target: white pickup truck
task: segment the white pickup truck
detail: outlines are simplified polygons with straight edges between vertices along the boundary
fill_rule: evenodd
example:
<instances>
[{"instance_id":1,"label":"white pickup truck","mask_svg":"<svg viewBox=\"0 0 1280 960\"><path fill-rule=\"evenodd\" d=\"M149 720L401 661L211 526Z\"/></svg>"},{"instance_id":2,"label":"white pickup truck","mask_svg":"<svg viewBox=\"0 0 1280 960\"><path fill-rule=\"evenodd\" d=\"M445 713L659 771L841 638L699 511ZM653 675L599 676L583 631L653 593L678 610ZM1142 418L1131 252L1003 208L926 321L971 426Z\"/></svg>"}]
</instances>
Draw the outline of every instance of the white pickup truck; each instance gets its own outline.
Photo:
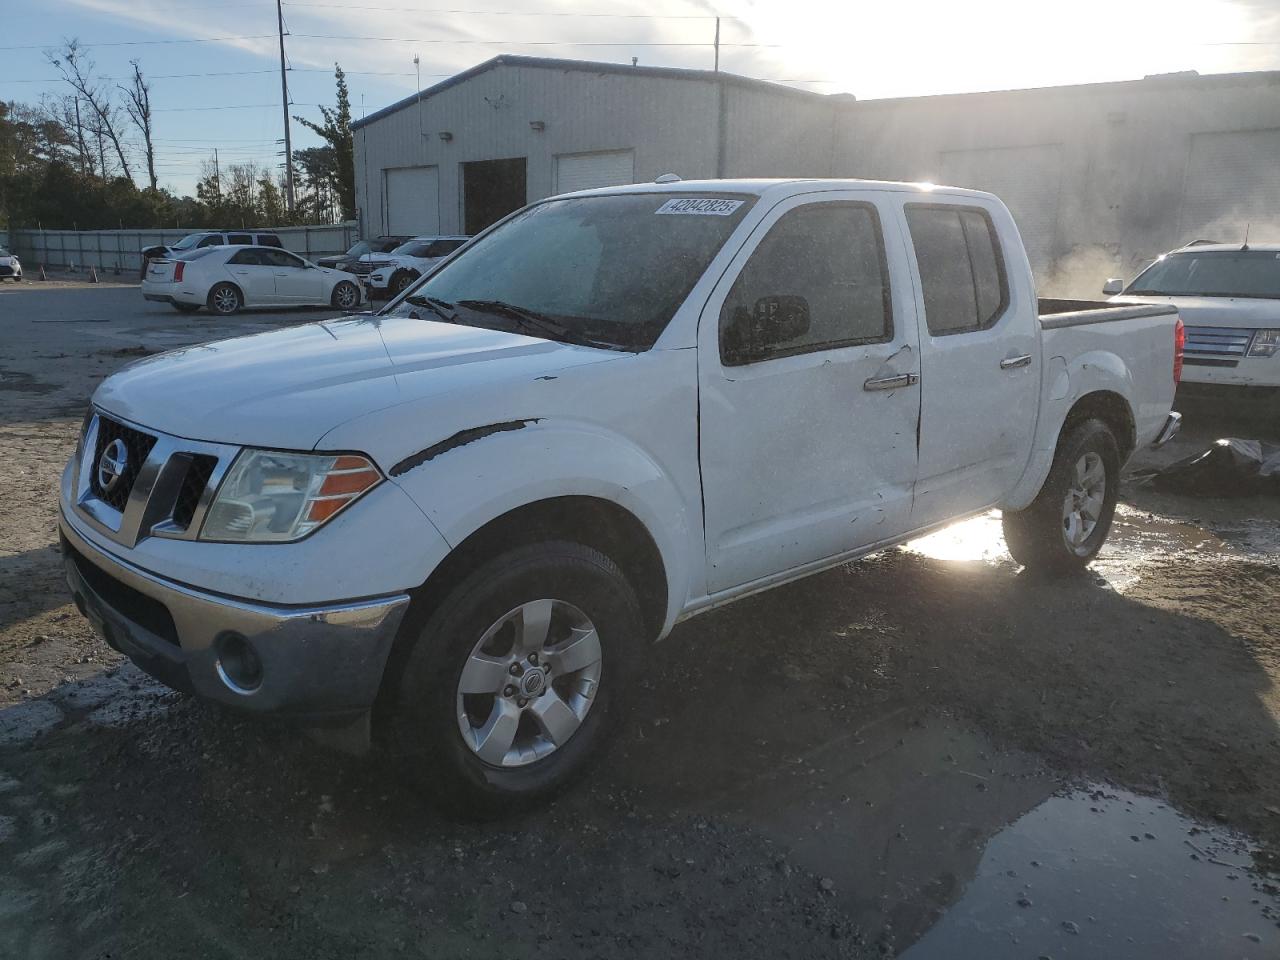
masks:
<instances>
[{"instance_id":1,"label":"white pickup truck","mask_svg":"<svg viewBox=\"0 0 1280 960\"><path fill-rule=\"evenodd\" d=\"M114 646L171 686L237 707L380 731L405 768L439 799L474 813L542 799L581 769L599 745L648 644L696 614L998 506L1012 554L1025 565L1065 572L1087 564L1108 534L1122 465L1134 450L1173 434L1178 322L1173 307L1061 302L1038 306L1027 259L1008 209L991 194L924 185L816 180L658 183L585 192L531 204L473 240L377 314L299 326L144 359L108 378L95 393L77 451L62 477L60 529L75 601Z\"/></svg>"}]
</instances>

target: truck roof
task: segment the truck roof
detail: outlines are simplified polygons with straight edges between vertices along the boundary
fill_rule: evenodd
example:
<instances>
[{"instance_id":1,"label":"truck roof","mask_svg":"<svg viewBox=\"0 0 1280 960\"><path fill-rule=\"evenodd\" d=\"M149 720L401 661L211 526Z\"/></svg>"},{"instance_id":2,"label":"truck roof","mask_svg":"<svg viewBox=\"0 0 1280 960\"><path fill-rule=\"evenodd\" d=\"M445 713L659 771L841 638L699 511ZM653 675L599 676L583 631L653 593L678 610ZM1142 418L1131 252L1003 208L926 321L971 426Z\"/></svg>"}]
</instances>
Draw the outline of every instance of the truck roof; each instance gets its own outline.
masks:
<instances>
[{"instance_id":1,"label":"truck roof","mask_svg":"<svg viewBox=\"0 0 1280 960\"><path fill-rule=\"evenodd\" d=\"M809 179L805 178L782 179L716 179L642 183L578 191L567 195L586 196L631 193L704 193L708 192L745 194L778 197L821 191L870 188L887 191L968 196L978 198L994 198L993 194L985 191L920 182L903 182L848 178Z\"/></svg>"}]
</instances>

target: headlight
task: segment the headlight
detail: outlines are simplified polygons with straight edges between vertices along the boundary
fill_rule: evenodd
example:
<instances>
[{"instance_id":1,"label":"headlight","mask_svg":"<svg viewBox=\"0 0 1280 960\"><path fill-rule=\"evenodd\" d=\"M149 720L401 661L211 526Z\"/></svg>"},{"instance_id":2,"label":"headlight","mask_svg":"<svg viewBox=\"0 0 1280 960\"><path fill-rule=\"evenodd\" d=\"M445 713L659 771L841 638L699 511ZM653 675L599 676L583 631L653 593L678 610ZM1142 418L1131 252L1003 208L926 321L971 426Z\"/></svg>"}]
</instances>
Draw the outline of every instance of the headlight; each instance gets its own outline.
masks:
<instances>
[{"instance_id":1,"label":"headlight","mask_svg":"<svg viewBox=\"0 0 1280 960\"><path fill-rule=\"evenodd\" d=\"M1252 357L1272 357L1280 347L1280 329L1260 329L1255 332L1247 356Z\"/></svg>"},{"instance_id":2,"label":"headlight","mask_svg":"<svg viewBox=\"0 0 1280 960\"><path fill-rule=\"evenodd\" d=\"M364 456L348 454L307 454L247 449L240 453L221 485L200 531L200 539L218 541L284 542L300 539L323 524L380 482L383 477L375 465Z\"/></svg>"}]
</instances>

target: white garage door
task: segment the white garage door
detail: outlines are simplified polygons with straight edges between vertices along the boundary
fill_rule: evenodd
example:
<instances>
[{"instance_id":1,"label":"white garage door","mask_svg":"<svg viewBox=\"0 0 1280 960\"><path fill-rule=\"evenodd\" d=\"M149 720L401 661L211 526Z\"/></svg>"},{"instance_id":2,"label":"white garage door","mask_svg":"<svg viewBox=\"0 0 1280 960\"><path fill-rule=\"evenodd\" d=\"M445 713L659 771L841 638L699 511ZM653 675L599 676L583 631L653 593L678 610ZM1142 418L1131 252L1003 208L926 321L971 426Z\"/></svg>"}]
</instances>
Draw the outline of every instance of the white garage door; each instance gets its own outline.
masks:
<instances>
[{"instance_id":1,"label":"white garage door","mask_svg":"<svg viewBox=\"0 0 1280 960\"><path fill-rule=\"evenodd\" d=\"M1060 144L944 152L941 156L941 183L979 189L994 193L1009 207L1024 242L1033 270L1043 275L1051 265L1057 228L1062 163Z\"/></svg>"},{"instance_id":2,"label":"white garage door","mask_svg":"<svg viewBox=\"0 0 1280 960\"><path fill-rule=\"evenodd\" d=\"M1251 235L1258 240L1280 240L1274 232L1280 216L1280 129L1221 133L1193 133L1179 219L1180 241L1185 242L1200 238L1228 242L1242 239L1246 224L1252 224Z\"/></svg>"},{"instance_id":3,"label":"white garage door","mask_svg":"<svg viewBox=\"0 0 1280 960\"><path fill-rule=\"evenodd\" d=\"M630 150L601 152L558 155L556 159L554 192L558 194L593 188L630 184L634 182L634 152Z\"/></svg>"},{"instance_id":4,"label":"white garage door","mask_svg":"<svg viewBox=\"0 0 1280 960\"><path fill-rule=\"evenodd\" d=\"M438 169L433 166L385 169L387 234L396 235L421 235L438 233L440 229L438 177Z\"/></svg>"}]
</instances>

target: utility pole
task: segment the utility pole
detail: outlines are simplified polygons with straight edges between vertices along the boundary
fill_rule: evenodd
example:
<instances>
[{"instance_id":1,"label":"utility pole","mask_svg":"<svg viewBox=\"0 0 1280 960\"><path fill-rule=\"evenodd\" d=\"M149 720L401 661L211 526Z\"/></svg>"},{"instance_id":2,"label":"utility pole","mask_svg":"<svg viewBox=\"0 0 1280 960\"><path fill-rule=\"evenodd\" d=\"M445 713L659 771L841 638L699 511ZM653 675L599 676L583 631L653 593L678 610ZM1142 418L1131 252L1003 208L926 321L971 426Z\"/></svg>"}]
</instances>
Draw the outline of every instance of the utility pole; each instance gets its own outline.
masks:
<instances>
[{"instance_id":1,"label":"utility pole","mask_svg":"<svg viewBox=\"0 0 1280 960\"><path fill-rule=\"evenodd\" d=\"M281 0L276 0L277 4L279 46L284 128L286 199L288 211L293 214L295 205L294 182L292 163L289 105L284 44L284 33Z\"/></svg>"},{"instance_id":2,"label":"utility pole","mask_svg":"<svg viewBox=\"0 0 1280 960\"><path fill-rule=\"evenodd\" d=\"M215 169L215 195L218 202L221 203L221 193L220 170L218 152L216 146L213 150Z\"/></svg>"},{"instance_id":3,"label":"utility pole","mask_svg":"<svg viewBox=\"0 0 1280 960\"><path fill-rule=\"evenodd\" d=\"M721 18L717 15L715 23L714 58L714 71L719 73L720 47L720 34Z\"/></svg>"}]
</instances>

